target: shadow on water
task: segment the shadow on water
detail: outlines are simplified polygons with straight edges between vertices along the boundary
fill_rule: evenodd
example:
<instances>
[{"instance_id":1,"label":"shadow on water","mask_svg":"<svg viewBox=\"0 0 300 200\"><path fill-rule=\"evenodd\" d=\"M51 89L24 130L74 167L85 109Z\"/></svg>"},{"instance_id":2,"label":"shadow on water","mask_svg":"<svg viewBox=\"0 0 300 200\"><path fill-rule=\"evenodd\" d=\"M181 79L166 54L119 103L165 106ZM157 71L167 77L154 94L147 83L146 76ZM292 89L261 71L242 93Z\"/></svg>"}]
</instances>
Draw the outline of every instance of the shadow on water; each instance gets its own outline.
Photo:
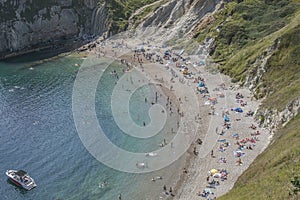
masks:
<instances>
[{"instance_id":1,"label":"shadow on water","mask_svg":"<svg viewBox=\"0 0 300 200\"><path fill-rule=\"evenodd\" d=\"M31 63L46 59L52 58L62 53L68 52L68 50L60 49L44 49L46 50L42 50L26 54L10 58L3 60L4 63L12 64L25 63Z\"/></svg>"},{"instance_id":2,"label":"shadow on water","mask_svg":"<svg viewBox=\"0 0 300 200\"><path fill-rule=\"evenodd\" d=\"M62 39L61 44L51 46L51 47L29 53L26 53L21 55L15 56L1 60L3 62L10 64L10 63L14 64L23 63L29 63L47 59L58 56L60 54L70 52L78 48L83 45L84 45L84 41L68 39L67 40L63 40Z\"/></svg>"},{"instance_id":3,"label":"shadow on water","mask_svg":"<svg viewBox=\"0 0 300 200\"><path fill-rule=\"evenodd\" d=\"M14 184L8 177L7 182L7 183L13 187L14 187L14 189L24 195L28 192L28 191L21 187L16 185L17 184Z\"/></svg>"}]
</instances>

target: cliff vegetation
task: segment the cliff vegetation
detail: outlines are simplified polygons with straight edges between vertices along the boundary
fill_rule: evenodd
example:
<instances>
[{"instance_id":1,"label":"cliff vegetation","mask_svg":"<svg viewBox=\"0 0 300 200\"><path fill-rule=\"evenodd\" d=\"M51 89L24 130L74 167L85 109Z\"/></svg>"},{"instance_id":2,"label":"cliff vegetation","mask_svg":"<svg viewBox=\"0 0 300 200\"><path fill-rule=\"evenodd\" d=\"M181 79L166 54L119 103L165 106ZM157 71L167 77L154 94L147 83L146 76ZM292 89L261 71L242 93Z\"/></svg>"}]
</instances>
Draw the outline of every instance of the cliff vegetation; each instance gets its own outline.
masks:
<instances>
[{"instance_id":1,"label":"cliff vegetation","mask_svg":"<svg viewBox=\"0 0 300 200\"><path fill-rule=\"evenodd\" d=\"M233 189L229 193L218 199L223 200L250 200L254 199L267 200L278 200L299 199L300 195L300 152L300 136L299 132L300 126L300 116L298 115L286 126L278 131L277 136L274 143L270 145L266 151L259 155L253 164L249 168L238 180Z\"/></svg>"},{"instance_id":2,"label":"cliff vegetation","mask_svg":"<svg viewBox=\"0 0 300 200\"><path fill-rule=\"evenodd\" d=\"M214 42L211 47L210 55L217 64L220 71L231 76L234 82L250 87L258 99L263 98L263 103L261 109L274 110L273 114L278 117L278 112L285 112L294 110L291 121L286 125L281 127L276 133L271 145L261 154L244 174L240 177L232 190L226 195L220 198L222 200L228 199L233 200L241 199L245 200L250 199L300 199L300 133L299 135L300 124L299 105L291 104L291 102L295 102L300 96L300 18L300 2L295 0L239 0L226 3L224 8L214 16L212 22L201 28L194 36L200 43L206 38L215 38ZM262 124L267 116L261 115ZM281 116L279 120L283 120L285 116Z\"/></svg>"},{"instance_id":3,"label":"cliff vegetation","mask_svg":"<svg viewBox=\"0 0 300 200\"><path fill-rule=\"evenodd\" d=\"M215 37L215 42L210 53L214 61L219 64L219 69L232 77L234 82L238 82L246 84L252 81L254 91L257 98L269 97L264 100L264 106L281 110L293 99L300 96L299 78L300 74L296 73L300 66L299 48L300 30L300 22L299 1L281 0L274 1L270 0L248 0L246 1L234 1L226 4L224 9L215 16L214 22L198 32L196 36L200 42L206 37ZM263 73L259 78L255 77L262 69ZM247 80L249 76L257 78L254 80Z\"/></svg>"},{"instance_id":4,"label":"cliff vegetation","mask_svg":"<svg viewBox=\"0 0 300 200\"><path fill-rule=\"evenodd\" d=\"M110 29L113 34L126 30L129 24L129 19L132 14L139 8L157 1L158 0L126 0L128 1L120 0L108 0L104 2L106 2L106 6L108 10L109 16L110 21L111 19L111 25Z\"/></svg>"}]
</instances>

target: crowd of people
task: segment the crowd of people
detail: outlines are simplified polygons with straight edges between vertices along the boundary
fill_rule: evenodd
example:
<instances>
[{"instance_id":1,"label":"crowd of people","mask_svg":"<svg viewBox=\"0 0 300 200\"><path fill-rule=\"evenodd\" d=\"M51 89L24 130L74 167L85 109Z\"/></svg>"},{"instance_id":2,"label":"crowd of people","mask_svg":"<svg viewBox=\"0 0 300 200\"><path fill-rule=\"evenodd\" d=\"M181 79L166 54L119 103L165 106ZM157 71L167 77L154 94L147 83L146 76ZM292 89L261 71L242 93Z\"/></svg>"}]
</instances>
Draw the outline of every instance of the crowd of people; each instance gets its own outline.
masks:
<instances>
[{"instance_id":1,"label":"crowd of people","mask_svg":"<svg viewBox=\"0 0 300 200\"><path fill-rule=\"evenodd\" d=\"M179 54L170 50L163 52L158 51L154 52L138 49L140 50L134 50L130 61L133 66L138 66L142 68L144 63L147 62L163 64L166 69L171 72L172 76L171 82L172 84L177 77L180 83L185 84L186 82L194 84L192 85L201 97L205 99L206 105L210 105L211 111L209 114L215 117L222 117L222 123L219 124L215 130L216 137L221 137L218 141L218 145L212 149L210 159L215 160L216 166L217 168L209 171L207 175L203 174L205 178L206 187L199 190L196 194L198 196L206 199L213 200L217 198L217 188L225 184L232 169L226 169L227 164L234 159L235 164L238 168L244 164L243 158L247 155L247 151L252 151L255 147L261 133L255 125L251 124L246 132L233 132L232 130L237 124L243 122L243 117L253 117L254 113L251 109L242 93L238 92L235 95L235 101L236 107L229 109L225 107L221 110L217 111L223 114L216 116L216 109L215 105L219 103L218 99L227 97L223 94L228 90L225 83L221 82L212 92L217 93L212 97L204 77L195 75L189 68L187 60ZM175 196L173 187L168 188L165 184L162 189L166 195ZM172 102L168 99L166 107L173 113ZM199 153L196 146L193 149L194 156L198 156ZM203 142L199 137L194 144L201 145ZM129 62L122 59L121 62L127 64L129 70ZM178 110L179 116L183 116L183 111ZM184 78L178 77L178 73L182 73ZM189 175L189 173L185 168L184 173ZM234 149L233 153L231 155L232 149ZM227 136L231 133L230 138ZM154 183L157 179L153 179ZM235 115L236 119L233 119Z\"/></svg>"}]
</instances>

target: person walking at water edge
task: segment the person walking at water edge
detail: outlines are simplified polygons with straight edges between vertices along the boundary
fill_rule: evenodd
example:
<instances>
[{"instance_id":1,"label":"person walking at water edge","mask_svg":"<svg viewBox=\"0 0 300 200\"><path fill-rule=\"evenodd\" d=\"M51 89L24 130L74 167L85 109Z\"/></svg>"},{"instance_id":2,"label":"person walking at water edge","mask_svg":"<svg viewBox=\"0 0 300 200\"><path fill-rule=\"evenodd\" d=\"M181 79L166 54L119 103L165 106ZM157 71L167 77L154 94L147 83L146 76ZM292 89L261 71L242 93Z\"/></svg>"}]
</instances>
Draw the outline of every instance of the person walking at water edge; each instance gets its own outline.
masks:
<instances>
[{"instance_id":1,"label":"person walking at water edge","mask_svg":"<svg viewBox=\"0 0 300 200\"><path fill-rule=\"evenodd\" d=\"M164 192L165 191L167 190L166 185L163 186L163 187Z\"/></svg>"}]
</instances>

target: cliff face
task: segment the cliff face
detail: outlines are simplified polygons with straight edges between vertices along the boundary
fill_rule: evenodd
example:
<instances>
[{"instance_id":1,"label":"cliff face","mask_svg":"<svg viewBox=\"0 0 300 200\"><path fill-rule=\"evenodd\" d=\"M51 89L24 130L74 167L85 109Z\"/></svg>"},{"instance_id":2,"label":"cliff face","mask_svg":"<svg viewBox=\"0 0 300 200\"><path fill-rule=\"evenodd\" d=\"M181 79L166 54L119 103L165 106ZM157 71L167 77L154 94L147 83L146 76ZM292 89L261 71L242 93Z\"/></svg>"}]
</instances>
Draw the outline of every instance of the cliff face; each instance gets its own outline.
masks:
<instances>
[{"instance_id":1,"label":"cliff face","mask_svg":"<svg viewBox=\"0 0 300 200\"><path fill-rule=\"evenodd\" d=\"M112 18L115 14L110 13L109 6L116 1L96 0L50 0L46 1L34 0L0 0L0 27L2 31L0 33L0 59L8 55L12 56L29 51L57 44L64 44L61 40L71 38L80 37L86 33L100 35L108 32L112 25L114 20ZM177 38L188 34L199 22L206 14L215 10L220 0L171 0L154 11L145 18L138 28L155 27L161 30L156 32L158 34L165 33L165 39ZM139 5L135 7L140 7L146 3ZM127 1L132 4L134 2Z\"/></svg>"},{"instance_id":2,"label":"cliff face","mask_svg":"<svg viewBox=\"0 0 300 200\"><path fill-rule=\"evenodd\" d=\"M163 29L168 30L165 36L166 39L179 38L186 36L197 26L204 16L217 10L220 4L221 0L172 0L156 9L154 12L145 17L144 21L139 25L140 28L151 27L157 27Z\"/></svg>"},{"instance_id":3,"label":"cliff face","mask_svg":"<svg viewBox=\"0 0 300 200\"><path fill-rule=\"evenodd\" d=\"M102 6L98 7L98 0L49 0L45 1L35 0L0 0L0 52L0 57L13 52L24 51L36 48L41 46L52 45L58 40L80 36L84 33L101 34L106 31L106 13Z\"/></svg>"}]
</instances>

